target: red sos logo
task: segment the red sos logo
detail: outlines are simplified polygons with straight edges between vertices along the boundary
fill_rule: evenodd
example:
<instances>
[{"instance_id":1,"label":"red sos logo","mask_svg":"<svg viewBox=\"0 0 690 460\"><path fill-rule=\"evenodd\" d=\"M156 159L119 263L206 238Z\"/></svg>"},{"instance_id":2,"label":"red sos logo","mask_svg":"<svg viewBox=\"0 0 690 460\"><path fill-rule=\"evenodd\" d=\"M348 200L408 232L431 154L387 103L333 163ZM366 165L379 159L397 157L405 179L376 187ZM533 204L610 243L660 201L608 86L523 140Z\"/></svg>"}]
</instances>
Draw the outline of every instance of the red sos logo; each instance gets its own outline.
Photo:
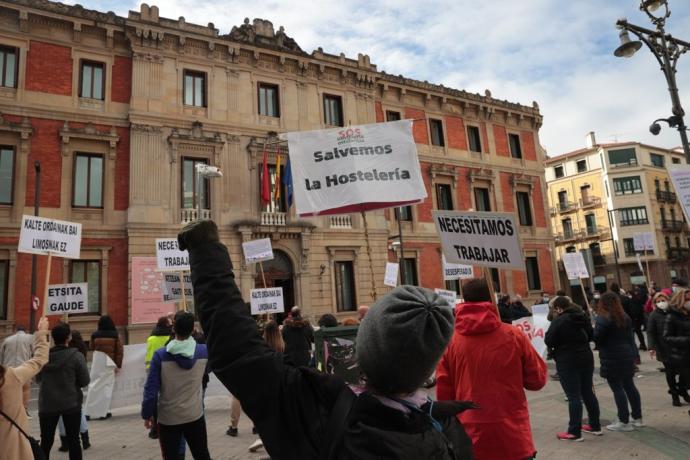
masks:
<instances>
[{"instance_id":1,"label":"red sos logo","mask_svg":"<svg viewBox=\"0 0 690 460\"><path fill-rule=\"evenodd\" d=\"M360 140L364 140L360 128L347 128L349 129L339 131L337 140L339 141Z\"/></svg>"}]
</instances>

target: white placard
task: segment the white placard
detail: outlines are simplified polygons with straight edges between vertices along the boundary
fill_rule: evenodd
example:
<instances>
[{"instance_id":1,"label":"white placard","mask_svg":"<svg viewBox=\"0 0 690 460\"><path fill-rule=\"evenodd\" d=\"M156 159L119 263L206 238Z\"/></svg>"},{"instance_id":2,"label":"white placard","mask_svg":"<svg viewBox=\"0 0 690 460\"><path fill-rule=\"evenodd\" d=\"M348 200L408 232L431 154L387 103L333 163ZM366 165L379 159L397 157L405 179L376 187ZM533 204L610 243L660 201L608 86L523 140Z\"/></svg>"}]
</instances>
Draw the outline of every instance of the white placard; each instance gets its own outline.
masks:
<instances>
[{"instance_id":1,"label":"white placard","mask_svg":"<svg viewBox=\"0 0 690 460\"><path fill-rule=\"evenodd\" d=\"M270 239L266 238L241 243L245 257L246 263L252 263L270 260L274 259L274 256Z\"/></svg>"},{"instance_id":2,"label":"white placard","mask_svg":"<svg viewBox=\"0 0 690 460\"><path fill-rule=\"evenodd\" d=\"M80 247L81 243L82 227L81 223L77 223L58 220L34 216L23 215L21 226L18 250L20 252L46 255L50 254L61 257L76 259L80 258Z\"/></svg>"},{"instance_id":3,"label":"white placard","mask_svg":"<svg viewBox=\"0 0 690 460\"><path fill-rule=\"evenodd\" d=\"M584 278L589 278L589 274L583 257L582 253L578 252L572 253L564 253L562 256L562 260L569 280Z\"/></svg>"},{"instance_id":4,"label":"white placard","mask_svg":"<svg viewBox=\"0 0 690 460\"><path fill-rule=\"evenodd\" d=\"M399 268L399 264L395 263L387 262L385 268L384 285L393 287L397 287L397 281Z\"/></svg>"},{"instance_id":5,"label":"white placard","mask_svg":"<svg viewBox=\"0 0 690 460\"><path fill-rule=\"evenodd\" d=\"M253 289L250 292L251 315L255 315L271 313L284 313L284 308L283 291L281 287L274 287L276 288Z\"/></svg>"},{"instance_id":6,"label":"white placard","mask_svg":"<svg viewBox=\"0 0 690 460\"><path fill-rule=\"evenodd\" d=\"M512 324L522 331L530 340L535 349L542 358L546 357L547 348L544 341L545 335L548 330L550 323L547 318L548 314L548 305L536 305L532 307L532 316L513 321Z\"/></svg>"},{"instance_id":7,"label":"white placard","mask_svg":"<svg viewBox=\"0 0 690 460\"><path fill-rule=\"evenodd\" d=\"M156 246L157 268L162 271L190 271L188 250L183 251L179 250L178 241L175 237L168 239L156 239Z\"/></svg>"},{"instance_id":8,"label":"white placard","mask_svg":"<svg viewBox=\"0 0 690 460\"><path fill-rule=\"evenodd\" d=\"M435 287L434 292L436 293L448 303L450 307L455 307L457 296L456 292L453 291L436 288Z\"/></svg>"},{"instance_id":9,"label":"white placard","mask_svg":"<svg viewBox=\"0 0 690 460\"><path fill-rule=\"evenodd\" d=\"M285 133L289 148L295 200L298 216L308 216L322 214L339 214L401 206L422 201L427 195L420 169L416 145L412 135L412 120L402 120L394 122L380 123L314 131Z\"/></svg>"},{"instance_id":10,"label":"white placard","mask_svg":"<svg viewBox=\"0 0 690 460\"><path fill-rule=\"evenodd\" d=\"M686 164L678 164L674 165L672 164L667 167L669 175L673 184L676 194L685 214L687 220L690 221L690 165Z\"/></svg>"},{"instance_id":11,"label":"white placard","mask_svg":"<svg viewBox=\"0 0 690 460\"><path fill-rule=\"evenodd\" d=\"M519 241L518 228L514 214L508 213L475 212L467 211L433 211L432 215L441 241L443 252L448 262L478 266L525 270L525 264Z\"/></svg>"},{"instance_id":12,"label":"white placard","mask_svg":"<svg viewBox=\"0 0 690 460\"><path fill-rule=\"evenodd\" d=\"M445 255L442 255L443 275L444 281L448 281L466 279L470 279L474 278L473 269L472 265L456 264L448 263L445 258Z\"/></svg>"},{"instance_id":13,"label":"white placard","mask_svg":"<svg viewBox=\"0 0 690 460\"><path fill-rule=\"evenodd\" d=\"M639 270L642 272L644 272L641 259L640 254L636 254L636 259L638 266Z\"/></svg>"},{"instance_id":14,"label":"white placard","mask_svg":"<svg viewBox=\"0 0 690 460\"><path fill-rule=\"evenodd\" d=\"M634 249L636 251L654 251L655 247L654 240L654 234L650 232L641 232L633 235Z\"/></svg>"},{"instance_id":15,"label":"white placard","mask_svg":"<svg viewBox=\"0 0 690 460\"><path fill-rule=\"evenodd\" d=\"M163 302L174 302L183 300L181 279L179 273L165 273L163 276ZM184 292L186 299L188 302L193 300L193 291L191 279L191 274L184 274Z\"/></svg>"},{"instance_id":16,"label":"white placard","mask_svg":"<svg viewBox=\"0 0 690 460\"><path fill-rule=\"evenodd\" d=\"M48 291L46 315L61 315L73 313L84 313L88 312L88 283L73 283L71 284L48 285Z\"/></svg>"}]
</instances>

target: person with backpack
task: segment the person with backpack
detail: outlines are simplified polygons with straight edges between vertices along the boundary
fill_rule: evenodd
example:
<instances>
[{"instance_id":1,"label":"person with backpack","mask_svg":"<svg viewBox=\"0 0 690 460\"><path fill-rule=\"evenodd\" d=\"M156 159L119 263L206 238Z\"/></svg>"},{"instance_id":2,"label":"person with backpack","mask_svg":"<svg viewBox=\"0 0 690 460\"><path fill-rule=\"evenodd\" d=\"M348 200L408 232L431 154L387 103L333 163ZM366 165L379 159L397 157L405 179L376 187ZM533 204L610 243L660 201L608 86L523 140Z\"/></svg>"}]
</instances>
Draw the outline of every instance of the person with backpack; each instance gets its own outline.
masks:
<instances>
[{"instance_id":1,"label":"person with backpack","mask_svg":"<svg viewBox=\"0 0 690 460\"><path fill-rule=\"evenodd\" d=\"M472 458L471 445L455 415L474 405L468 402L432 403L419 388L432 373L452 335L453 323L448 304L432 291L412 286L400 286L378 300L361 322L357 334L356 356L365 384L352 389L340 378L286 362L283 355L273 350L260 336L254 321L246 310L232 270L232 265L227 248L219 242L218 229L214 222L207 220L191 223L178 235L179 249L188 250L196 309L207 338L211 369L230 392L241 400L244 411L254 422L270 458L291 460L330 459L342 460L376 458L456 460Z\"/></svg>"}]
</instances>

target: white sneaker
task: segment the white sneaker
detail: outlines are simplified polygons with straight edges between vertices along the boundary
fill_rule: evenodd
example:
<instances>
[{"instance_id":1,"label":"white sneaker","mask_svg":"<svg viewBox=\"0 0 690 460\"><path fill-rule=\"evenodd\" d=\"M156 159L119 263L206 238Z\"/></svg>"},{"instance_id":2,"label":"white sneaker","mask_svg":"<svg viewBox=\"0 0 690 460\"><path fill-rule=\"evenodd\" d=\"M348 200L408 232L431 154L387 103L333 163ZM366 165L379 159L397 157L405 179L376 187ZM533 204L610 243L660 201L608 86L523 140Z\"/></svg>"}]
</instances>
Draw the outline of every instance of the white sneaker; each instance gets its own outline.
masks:
<instances>
[{"instance_id":1,"label":"white sneaker","mask_svg":"<svg viewBox=\"0 0 690 460\"><path fill-rule=\"evenodd\" d=\"M259 438L251 445L250 446L248 449L249 452L255 452L262 448L263 447L263 443L261 439Z\"/></svg>"},{"instance_id":2,"label":"white sneaker","mask_svg":"<svg viewBox=\"0 0 690 460\"><path fill-rule=\"evenodd\" d=\"M610 425L606 426L607 429L611 431L616 431L627 432L634 431L634 430L633 426L629 423L623 423L620 421L616 421L616 422Z\"/></svg>"},{"instance_id":3,"label":"white sneaker","mask_svg":"<svg viewBox=\"0 0 690 460\"><path fill-rule=\"evenodd\" d=\"M633 418L631 422L634 427L641 428L646 426L643 421L642 418L636 419Z\"/></svg>"}]
</instances>

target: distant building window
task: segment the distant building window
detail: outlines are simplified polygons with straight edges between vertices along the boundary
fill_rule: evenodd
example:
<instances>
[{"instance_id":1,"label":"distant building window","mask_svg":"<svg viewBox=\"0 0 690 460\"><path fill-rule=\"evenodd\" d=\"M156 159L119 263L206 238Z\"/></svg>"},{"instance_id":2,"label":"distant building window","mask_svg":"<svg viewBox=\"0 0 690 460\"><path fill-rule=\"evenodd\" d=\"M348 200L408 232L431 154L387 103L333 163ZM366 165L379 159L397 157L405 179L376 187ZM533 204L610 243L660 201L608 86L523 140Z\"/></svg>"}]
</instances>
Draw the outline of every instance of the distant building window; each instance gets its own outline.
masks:
<instances>
[{"instance_id":1,"label":"distant building window","mask_svg":"<svg viewBox=\"0 0 690 460\"><path fill-rule=\"evenodd\" d=\"M567 218L562 220L562 224L564 235L567 238L571 238L573 235L572 220L569 218Z\"/></svg>"},{"instance_id":2,"label":"distant building window","mask_svg":"<svg viewBox=\"0 0 690 460\"><path fill-rule=\"evenodd\" d=\"M103 63L88 61L81 61L80 84L80 97L100 100L104 100L105 75L104 67Z\"/></svg>"},{"instance_id":3,"label":"distant building window","mask_svg":"<svg viewBox=\"0 0 690 460\"><path fill-rule=\"evenodd\" d=\"M196 164L208 164L207 160L203 159L189 158L183 158L182 163L182 208L196 208L197 204L197 200L201 199L201 208L206 210L210 209L209 186L209 178L201 178L203 182L201 188L200 197L197 196L197 183Z\"/></svg>"},{"instance_id":4,"label":"distant building window","mask_svg":"<svg viewBox=\"0 0 690 460\"><path fill-rule=\"evenodd\" d=\"M457 294L461 294L461 288L460 281L458 280L446 280L445 283L445 289L448 290L453 291Z\"/></svg>"},{"instance_id":5,"label":"distant building window","mask_svg":"<svg viewBox=\"0 0 690 460\"><path fill-rule=\"evenodd\" d=\"M647 207L642 206L638 207L623 208L619 209L620 221L621 226L640 225L647 224L649 223L646 208Z\"/></svg>"},{"instance_id":6,"label":"distant building window","mask_svg":"<svg viewBox=\"0 0 690 460\"><path fill-rule=\"evenodd\" d=\"M468 126L467 128L469 147L470 151L481 152L482 148L480 135L479 128L475 126Z\"/></svg>"},{"instance_id":7,"label":"distant building window","mask_svg":"<svg viewBox=\"0 0 690 460\"><path fill-rule=\"evenodd\" d=\"M433 119L429 119L430 130L431 134L431 141L432 145L437 146L445 146L444 140L443 125L441 120Z\"/></svg>"},{"instance_id":8,"label":"distant building window","mask_svg":"<svg viewBox=\"0 0 690 460\"><path fill-rule=\"evenodd\" d=\"M88 313L100 313L101 309L101 262L90 260L74 260L70 262L70 283L87 283L88 309Z\"/></svg>"},{"instance_id":9,"label":"distant building window","mask_svg":"<svg viewBox=\"0 0 690 460\"><path fill-rule=\"evenodd\" d=\"M586 159L581 159L583 160L579 160L576 162L577 172L579 173L586 172L587 170L587 163Z\"/></svg>"},{"instance_id":10,"label":"distant building window","mask_svg":"<svg viewBox=\"0 0 690 460\"><path fill-rule=\"evenodd\" d=\"M521 149L520 138L518 134L509 134L509 143L511 156L512 158L521 159L522 157L522 153Z\"/></svg>"},{"instance_id":11,"label":"distant building window","mask_svg":"<svg viewBox=\"0 0 690 460\"><path fill-rule=\"evenodd\" d=\"M453 210L453 204L451 186L448 184L436 184L436 188L437 208L440 210Z\"/></svg>"},{"instance_id":12,"label":"distant building window","mask_svg":"<svg viewBox=\"0 0 690 460\"><path fill-rule=\"evenodd\" d=\"M672 157L672 164L679 164L681 163L681 159L680 158Z\"/></svg>"},{"instance_id":13,"label":"distant building window","mask_svg":"<svg viewBox=\"0 0 690 460\"><path fill-rule=\"evenodd\" d=\"M554 167L554 173L556 178L560 178L564 177L564 167L561 165L559 166Z\"/></svg>"},{"instance_id":14,"label":"distant building window","mask_svg":"<svg viewBox=\"0 0 690 460\"><path fill-rule=\"evenodd\" d=\"M287 196L286 189L282 183L285 171L285 165L280 165L280 174L278 174L277 165L269 164L267 166L270 197L268 203L261 200L261 190L259 190L259 200L262 204L261 210L264 212L273 213L282 213L287 211ZM263 184L263 168L259 168L259 184Z\"/></svg>"},{"instance_id":15,"label":"distant building window","mask_svg":"<svg viewBox=\"0 0 690 460\"><path fill-rule=\"evenodd\" d=\"M598 230L596 220L596 218L594 214L586 214L585 217L585 222L586 226L587 234L590 235L596 234Z\"/></svg>"},{"instance_id":16,"label":"distant building window","mask_svg":"<svg viewBox=\"0 0 690 460\"><path fill-rule=\"evenodd\" d=\"M490 274L492 279L495 292L501 292L500 271L496 268L490 268Z\"/></svg>"},{"instance_id":17,"label":"distant building window","mask_svg":"<svg viewBox=\"0 0 690 460\"><path fill-rule=\"evenodd\" d=\"M409 205L405 206L404 206L397 208L396 212L398 217L400 221L412 221L412 207Z\"/></svg>"},{"instance_id":18,"label":"distant building window","mask_svg":"<svg viewBox=\"0 0 690 460\"><path fill-rule=\"evenodd\" d=\"M74 162L73 189L73 207L80 207L103 208L103 179L104 175L103 162L103 157L99 155L79 153L75 155Z\"/></svg>"},{"instance_id":19,"label":"distant building window","mask_svg":"<svg viewBox=\"0 0 690 460\"><path fill-rule=\"evenodd\" d=\"M411 285L415 286L418 285L417 266L415 258L406 258L402 259L404 271L404 279L402 280L402 284Z\"/></svg>"},{"instance_id":20,"label":"distant building window","mask_svg":"<svg viewBox=\"0 0 690 460\"><path fill-rule=\"evenodd\" d=\"M623 241L624 254L627 257L635 256L636 250L635 252L634 245L634 239L632 238L624 238Z\"/></svg>"},{"instance_id":21,"label":"distant building window","mask_svg":"<svg viewBox=\"0 0 690 460\"><path fill-rule=\"evenodd\" d=\"M518 213L519 221L520 225L525 226L533 226L530 202L530 197L528 192L516 192L516 197L518 208Z\"/></svg>"},{"instance_id":22,"label":"distant building window","mask_svg":"<svg viewBox=\"0 0 690 460\"><path fill-rule=\"evenodd\" d=\"M14 88L17 86L18 64L18 49L16 48L0 46L0 86Z\"/></svg>"},{"instance_id":23,"label":"distant building window","mask_svg":"<svg viewBox=\"0 0 690 460\"><path fill-rule=\"evenodd\" d=\"M279 87L276 85L264 83L258 83L258 94L259 114L263 116L272 117L280 117L279 96Z\"/></svg>"},{"instance_id":24,"label":"distant building window","mask_svg":"<svg viewBox=\"0 0 690 460\"><path fill-rule=\"evenodd\" d=\"M0 260L0 320L7 320L8 306L9 268L10 264L8 260Z\"/></svg>"},{"instance_id":25,"label":"distant building window","mask_svg":"<svg viewBox=\"0 0 690 460\"><path fill-rule=\"evenodd\" d=\"M634 148L626 148L628 149L610 150L608 152L609 162L612 167L621 167L628 166L637 165L636 153Z\"/></svg>"},{"instance_id":26,"label":"distant building window","mask_svg":"<svg viewBox=\"0 0 690 460\"><path fill-rule=\"evenodd\" d=\"M479 211L491 211L491 204L489 190L486 188L475 187L474 191L476 210Z\"/></svg>"},{"instance_id":27,"label":"distant building window","mask_svg":"<svg viewBox=\"0 0 690 460\"><path fill-rule=\"evenodd\" d=\"M665 159L663 155L656 154L652 153L650 153L650 158L652 166L663 168L665 167Z\"/></svg>"},{"instance_id":28,"label":"distant building window","mask_svg":"<svg viewBox=\"0 0 690 460\"><path fill-rule=\"evenodd\" d=\"M200 107L206 107L206 73L200 72L185 70L184 73L183 89L184 105Z\"/></svg>"},{"instance_id":29,"label":"distant building window","mask_svg":"<svg viewBox=\"0 0 690 460\"><path fill-rule=\"evenodd\" d=\"M356 296L353 263L352 261L336 261L334 264L335 279L336 295L336 304L338 312L353 311L356 309Z\"/></svg>"},{"instance_id":30,"label":"distant building window","mask_svg":"<svg viewBox=\"0 0 690 460\"><path fill-rule=\"evenodd\" d=\"M539 265L537 257L526 257L525 261L526 265L528 288L531 291L536 291L541 290L541 286L539 270Z\"/></svg>"},{"instance_id":31,"label":"distant building window","mask_svg":"<svg viewBox=\"0 0 690 460\"><path fill-rule=\"evenodd\" d=\"M324 94L323 96L324 114L324 121L326 125L335 126L344 126L343 121L343 116L342 99L340 96Z\"/></svg>"},{"instance_id":32,"label":"distant building window","mask_svg":"<svg viewBox=\"0 0 690 460\"><path fill-rule=\"evenodd\" d=\"M632 176L628 177L615 178L613 179L614 191L615 195L620 195L635 194L642 193L642 186L640 176ZM658 186L658 180L654 183Z\"/></svg>"},{"instance_id":33,"label":"distant building window","mask_svg":"<svg viewBox=\"0 0 690 460\"><path fill-rule=\"evenodd\" d=\"M386 112L386 121L390 122L393 121L397 121L401 120L401 116L400 112L388 110Z\"/></svg>"},{"instance_id":34,"label":"distant building window","mask_svg":"<svg viewBox=\"0 0 690 460\"><path fill-rule=\"evenodd\" d=\"M10 205L13 204L14 165L15 163L15 152L13 147L9 146L0 146L0 204Z\"/></svg>"}]
</instances>

